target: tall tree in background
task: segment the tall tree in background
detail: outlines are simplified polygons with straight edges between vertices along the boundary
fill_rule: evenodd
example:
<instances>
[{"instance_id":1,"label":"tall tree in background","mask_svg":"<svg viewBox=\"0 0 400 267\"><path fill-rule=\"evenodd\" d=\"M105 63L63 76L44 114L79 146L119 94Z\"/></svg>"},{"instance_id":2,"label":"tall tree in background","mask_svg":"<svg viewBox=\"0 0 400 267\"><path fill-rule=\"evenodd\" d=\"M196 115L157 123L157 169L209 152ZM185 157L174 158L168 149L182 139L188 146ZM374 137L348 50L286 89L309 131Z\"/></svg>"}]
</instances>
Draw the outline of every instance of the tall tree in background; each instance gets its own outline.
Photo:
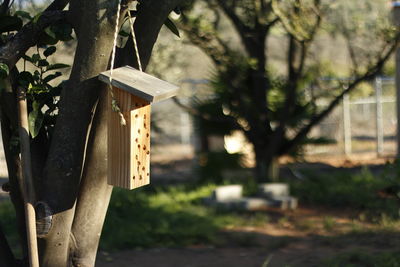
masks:
<instances>
[{"instance_id":1,"label":"tall tree in background","mask_svg":"<svg viewBox=\"0 0 400 267\"><path fill-rule=\"evenodd\" d=\"M396 47L398 37L389 23L375 8L378 3L373 4L369 1L358 3L342 1L306 0L248 0L244 1L224 0L201 1L197 0L184 12L179 25L189 40L211 58L215 67L215 74L210 82L216 97L211 101L216 105L220 106L219 113L203 117L211 118L216 123L226 122L233 129L240 129L253 146L256 162L256 176L259 182L268 180L268 170L274 158L293 152L305 141L310 130L332 111L340 102L343 96L353 90L362 82L371 79L378 74ZM334 36L345 39L346 44L344 53L348 53L352 63L346 73L354 78L350 82L336 81L323 82L320 78L325 75L338 75L339 71L324 72L323 62L313 46L319 36ZM285 37L277 50L272 51L268 44L273 35L278 32ZM272 56L278 54L287 59L279 64L284 66L285 71L279 73L273 65L277 63L271 60ZM232 36L227 36L227 32L231 32L224 23L224 17L228 20L240 44L235 47ZM323 97L329 104L322 109L317 107L315 102ZM307 95L305 90L311 86L316 89ZM208 12L198 12L207 8Z\"/></svg>"},{"instance_id":2,"label":"tall tree in background","mask_svg":"<svg viewBox=\"0 0 400 267\"><path fill-rule=\"evenodd\" d=\"M0 28L2 36L0 44L1 112L1 126L10 182L5 187L9 192L16 211L24 260L18 262L12 253L0 228L0 266L27 266L26 258L27 254L23 202L18 183L20 176L20 163L18 147L16 91L18 86L25 86L28 90L29 109L30 115L32 160L36 194L39 201L35 207L41 230L39 242L40 266L94 266L98 244L112 189L107 183L106 174L106 130L105 101L106 86L97 79L98 74L107 69L112 48L117 11L117 0L55 0L43 11L33 16L25 12L16 12L12 6L13 1L4 0L0 7ZM135 29L142 62L146 67L160 29L171 11L179 5L182 0L147 0L140 2L136 15ZM61 40L70 40L72 28L75 32L77 40L74 62L69 79L57 86L49 82L61 75L56 69L66 67L62 64L51 64L46 60L57 49L51 46ZM129 64L135 66L137 61L132 52L132 44L127 44L125 49L117 49L117 66ZM22 57L26 64L32 64L36 69L33 73L17 68L16 64ZM135 1L122 1L121 18L123 19L130 3ZM30 47L36 47L37 52L33 54L26 54Z\"/></svg>"}]
</instances>

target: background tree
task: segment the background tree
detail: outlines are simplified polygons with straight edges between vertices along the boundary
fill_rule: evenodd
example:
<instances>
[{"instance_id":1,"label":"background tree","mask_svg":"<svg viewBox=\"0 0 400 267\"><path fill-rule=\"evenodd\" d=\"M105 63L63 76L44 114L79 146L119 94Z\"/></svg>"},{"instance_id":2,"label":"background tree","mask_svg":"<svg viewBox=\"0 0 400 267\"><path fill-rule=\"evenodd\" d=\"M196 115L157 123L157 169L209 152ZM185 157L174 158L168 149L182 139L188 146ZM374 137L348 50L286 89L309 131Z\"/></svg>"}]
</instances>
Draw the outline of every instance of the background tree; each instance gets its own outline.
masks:
<instances>
[{"instance_id":1,"label":"background tree","mask_svg":"<svg viewBox=\"0 0 400 267\"><path fill-rule=\"evenodd\" d=\"M339 104L343 96L356 88L361 82L369 80L378 74L396 47L398 39L388 20L388 16L379 5L385 6L383 1L373 3L369 1L355 4L344 1L302 0L279 1L275 0L258 0L240 1L222 0L204 1L198 0L191 3L181 17L180 26L189 40L211 58L216 69L211 79L211 85L216 97L210 102L221 107L217 112L204 115L217 125L222 120L228 123L232 128L241 130L253 147L256 163L256 176L259 182L268 180L268 170L274 158L294 152L306 141L308 133ZM325 36L332 38L342 38L346 43L346 51L350 56L352 63L344 72L342 65L339 72L333 68L328 71L316 45L318 39ZM352 79L348 83L341 80L324 81L319 78L326 76L337 76L341 74L351 75ZM271 52L271 40L278 32L283 36L276 50ZM323 98L330 103L324 108L317 108L316 101ZM278 62L272 58L278 54L285 60ZM232 34L239 38L239 45L233 41ZM200 12L207 6L207 12ZM307 91L311 86L315 90ZM230 26L225 25L227 19Z\"/></svg>"},{"instance_id":2,"label":"background tree","mask_svg":"<svg viewBox=\"0 0 400 267\"><path fill-rule=\"evenodd\" d=\"M40 266L94 266L98 243L112 189L107 183L106 174L106 131L105 102L106 86L97 80L97 75L107 69L112 48L118 1L94 0L72 1L64 0L56 0L41 12L32 16L25 12L16 12L12 5L12 1L4 0L0 7L0 27L2 35L0 47L1 87L1 123L4 147L9 175L9 182L5 187L9 192L16 211L24 260L18 262L12 254L4 236L0 230L0 266L27 265L26 258L27 253L22 195L19 190L20 164L16 130L18 130L16 98L16 87L21 86L28 87L31 129L34 129L31 140L33 172L36 194L39 201L36 207L37 217L43 227L39 240ZM153 46L160 30L170 12L180 4L181 0L170 0L160 1L146 0L141 2L137 9L135 28L142 62L144 66L148 64ZM70 76L67 81L55 86L53 82L60 74L52 71L64 65L52 65L46 60L56 49L50 45L70 38L73 28L78 43ZM132 52L132 44L117 50L117 66L129 64L135 66L137 61ZM31 73L17 68L16 63L23 57L25 61L34 65L37 70ZM122 1L121 18L123 19L130 3L135 1ZM25 55L31 46L37 46L37 52L31 55Z\"/></svg>"}]
</instances>

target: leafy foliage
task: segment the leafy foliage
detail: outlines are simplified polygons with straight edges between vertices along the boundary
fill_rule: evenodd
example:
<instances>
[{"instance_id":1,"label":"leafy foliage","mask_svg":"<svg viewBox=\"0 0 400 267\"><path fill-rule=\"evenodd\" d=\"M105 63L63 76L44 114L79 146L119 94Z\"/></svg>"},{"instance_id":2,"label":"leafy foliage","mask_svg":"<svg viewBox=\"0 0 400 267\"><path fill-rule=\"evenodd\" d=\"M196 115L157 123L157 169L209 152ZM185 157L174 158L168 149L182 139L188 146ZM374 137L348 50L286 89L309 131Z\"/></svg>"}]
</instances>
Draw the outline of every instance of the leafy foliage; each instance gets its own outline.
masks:
<instances>
[{"instance_id":1,"label":"leafy foliage","mask_svg":"<svg viewBox=\"0 0 400 267\"><path fill-rule=\"evenodd\" d=\"M57 114L59 97L62 89L62 83L54 85L55 80L63 74L59 71L54 71L69 67L69 65L59 63L55 64L50 64L48 58L56 52L56 46L48 46L43 49L38 47L37 52L30 56L26 55L22 58L27 62L31 63L36 69L32 72L25 70L19 74L18 81L21 86L27 87L27 93L29 100L29 128L32 138L35 138L40 133L41 129L45 135L50 139Z\"/></svg>"}]
</instances>

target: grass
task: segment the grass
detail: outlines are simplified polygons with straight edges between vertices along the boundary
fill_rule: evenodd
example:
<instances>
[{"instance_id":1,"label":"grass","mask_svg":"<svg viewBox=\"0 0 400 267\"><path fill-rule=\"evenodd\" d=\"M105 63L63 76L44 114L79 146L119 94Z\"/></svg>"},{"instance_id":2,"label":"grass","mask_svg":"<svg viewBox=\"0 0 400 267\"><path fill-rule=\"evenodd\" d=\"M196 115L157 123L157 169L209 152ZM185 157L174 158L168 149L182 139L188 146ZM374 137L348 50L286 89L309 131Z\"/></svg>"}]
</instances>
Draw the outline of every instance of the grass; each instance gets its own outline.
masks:
<instances>
[{"instance_id":1,"label":"grass","mask_svg":"<svg viewBox=\"0 0 400 267\"><path fill-rule=\"evenodd\" d=\"M0 222L2 230L6 233L6 236L11 247L15 254L15 255L20 256L21 252L19 248L19 239L17 230L16 225L15 213L12 204L10 200L4 200L0 202Z\"/></svg>"},{"instance_id":2,"label":"grass","mask_svg":"<svg viewBox=\"0 0 400 267\"><path fill-rule=\"evenodd\" d=\"M339 171L332 173L316 174L310 171L305 170L304 175L306 178L302 180L289 181L291 188L292 194L299 198L301 203L325 206L337 208L349 208L364 211L364 216L375 217L385 214L393 218L398 218L399 203L394 199L384 199L379 197L377 192L384 187L393 185L396 182L391 178L385 177L375 177L368 169L364 168L360 173L352 173L348 171Z\"/></svg>"},{"instance_id":3,"label":"grass","mask_svg":"<svg viewBox=\"0 0 400 267\"><path fill-rule=\"evenodd\" d=\"M218 210L202 205L202 198L209 196L216 185L211 183L199 185L150 186L132 191L115 189L110 204L100 243L100 248L106 251L134 248L163 247L180 247L198 245L206 245L221 246L225 245L254 246L258 242L251 233L239 232L235 235L230 230L228 238L225 230L247 227L263 227L270 223L286 228L291 226L300 231L313 231L318 228L339 235L343 233L335 217L329 216L322 217L317 220L304 218L292 219L286 215L276 220L264 212L230 212ZM385 235L385 232L396 232L400 225L398 218L398 204L395 200L378 198L376 191L393 182L391 179L375 177L366 168L360 173L339 172L324 174L304 173L305 179L290 181L292 194L299 198L300 203L316 204L328 207L359 209L359 214L348 227L349 238L356 238L371 234L367 231L372 231L380 236ZM11 203L3 200L0 204L0 218L1 224L13 246L17 244L18 238L14 226L15 218ZM291 241L286 239L271 245L275 248ZM251 192L255 188L254 181L250 181L247 191ZM331 243L341 242L342 238L325 240ZM365 226L373 223L373 227Z\"/></svg>"},{"instance_id":4,"label":"grass","mask_svg":"<svg viewBox=\"0 0 400 267\"><path fill-rule=\"evenodd\" d=\"M131 192L117 189L113 194L104 228L100 245L103 250L118 249L137 247L176 247L207 244L216 245L222 245L224 241L219 234L221 230L237 226L260 226L268 223L268 216L262 213L235 213L218 210L202 205L202 198L210 195L216 185L204 185L197 187L174 186L140 189ZM247 237L243 237L243 243L251 243Z\"/></svg>"},{"instance_id":5,"label":"grass","mask_svg":"<svg viewBox=\"0 0 400 267\"><path fill-rule=\"evenodd\" d=\"M330 216L325 216L323 219L323 228L327 231L333 231L336 224L336 223L335 219Z\"/></svg>"}]
</instances>

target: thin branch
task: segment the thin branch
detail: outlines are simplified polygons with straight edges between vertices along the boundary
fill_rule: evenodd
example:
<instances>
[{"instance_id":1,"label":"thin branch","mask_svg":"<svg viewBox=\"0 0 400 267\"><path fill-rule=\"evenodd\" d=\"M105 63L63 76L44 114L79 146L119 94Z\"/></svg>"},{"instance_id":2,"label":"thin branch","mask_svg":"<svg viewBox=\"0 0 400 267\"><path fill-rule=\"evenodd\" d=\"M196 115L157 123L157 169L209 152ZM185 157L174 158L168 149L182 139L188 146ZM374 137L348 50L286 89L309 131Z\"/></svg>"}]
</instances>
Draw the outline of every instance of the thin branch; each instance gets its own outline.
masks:
<instances>
[{"instance_id":1,"label":"thin branch","mask_svg":"<svg viewBox=\"0 0 400 267\"><path fill-rule=\"evenodd\" d=\"M249 29L240 19L235 13L234 10L234 6L231 6L227 4L225 0L217 0L218 3L224 12L229 18L232 22L239 33L241 34L249 31Z\"/></svg>"},{"instance_id":2,"label":"thin branch","mask_svg":"<svg viewBox=\"0 0 400 267\"><path fill-rule=\"evenodd\" d=\"M217 67L226 66L228 65L227 56L229 54L231 54L231 52L227 45L218 37L218 33L214 30L210 30L206 32L202 31L198 21L192 21L189 19L182 16L182 21L178 24L179 28L185 32L191 43L197 46L207 54Z\"/></svg>"},{"instance_id":3,"label":"thin branch","mask_svg":"<svg viewBox=\"0 0 400 267\"><path fill-rule=\"evenodd\" d=\"M10 0L4 0L2 4L0 6L0 14L6 14L8 11L10 7Z\"/></svg>"},{"instance_id":4,"label":"thin branch","mask_svg":"<svg viewBox=\"0 0 400 267\"><path fill-rule=\"evenodd\" d=\"M6 63L10 69L14 67L18 60L25 54L28 49L36 44L38 40L39 35L45 28L53 23L63 19L66 17L66 12L60 10L65 8L66 4L70 1L64 0L57 0L50 4L46 9L40 16L39 20L35 23L36 22L31 22L25 25L16 35L11 38L12 39L0 48L0 62Z\"/></svg>"},{"instance_id":5,"label":"thin branch","mask_svg":"<svg viewBox=\"0 0 400 267\"><path fill-rule=\"evenodd\" d=\"M197 109L184 104L176 97L173 98L173 100L176 105L193 116L198 117L204 120L217 123L231 123L234 128L242 130L243 132L247 132L246 131L241 125L236 122L236 119L229 116L222 117L216 118L216 117L209 114L205 114L201 112Z\"/></svg>"},{"instance_id":6,"label":"thin branch","mask_svg":"<svg viewBox=\"0 0 400 267\"><path fill-rule=\"evenodd\" d=\"M351 83L333 100L331 102L328 107L312 118L309 123L299 130L295 137L284 145L280 152L282 154L286 153L296 145L301 139L305 138L309 131L323 119L339 104L343 97L345 95L349 93L353 90L362 82L366 80L369 80L376 76L381 70L386 62L390 57L397 47L400 35L397 35L396 40L394 43L383 56L379 58L375 65L371 68L362 76L356 79Z\"/></svg>"}]
</instances>

